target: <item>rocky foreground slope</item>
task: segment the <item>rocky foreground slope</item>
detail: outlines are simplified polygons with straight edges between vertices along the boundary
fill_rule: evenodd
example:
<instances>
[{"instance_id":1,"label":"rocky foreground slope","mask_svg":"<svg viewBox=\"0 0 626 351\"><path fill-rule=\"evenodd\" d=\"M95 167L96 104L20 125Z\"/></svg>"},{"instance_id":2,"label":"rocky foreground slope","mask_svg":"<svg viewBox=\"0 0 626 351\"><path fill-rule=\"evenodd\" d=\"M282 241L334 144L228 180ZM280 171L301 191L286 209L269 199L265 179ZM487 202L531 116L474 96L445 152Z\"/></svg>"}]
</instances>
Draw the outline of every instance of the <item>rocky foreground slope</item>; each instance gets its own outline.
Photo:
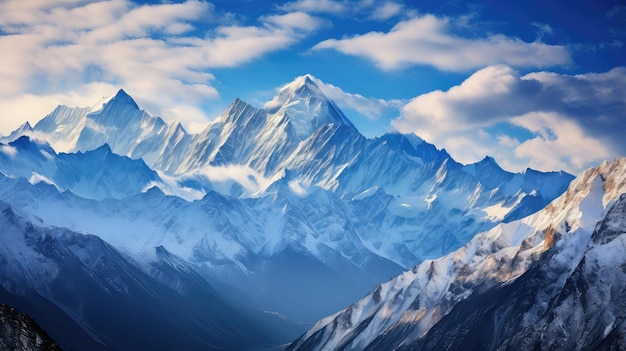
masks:
<instances>
[{"instance_id":1,"label":"rocky foreground slope","mask_svg":"<svg viewBox=\"0 0 626 351\"><path fill-rule=\"evenodd\" d=\"M19 312L14 308L4 304L0 304L0 350L23 351L37 351L41 350L52 351L61 351L60 346L29 316Z\"/></svg>"},{"instance_id":2,"label":"rocky foreground slope","mask_svg":"<svg viewBox=\"0 0 626 351\"><path fill-rule=\"evenodd\" d=\"M396 278L378 286L374 291L342 311L323 319L290 346L289 350L534 350L561 350L624 349L626 338L626 159L619 159L587 171L573 181L567 191L543 210L521 220L499 225L484 233L478 235L462 248L439 259L426 261Z\"/></svg>"}]
</instances>

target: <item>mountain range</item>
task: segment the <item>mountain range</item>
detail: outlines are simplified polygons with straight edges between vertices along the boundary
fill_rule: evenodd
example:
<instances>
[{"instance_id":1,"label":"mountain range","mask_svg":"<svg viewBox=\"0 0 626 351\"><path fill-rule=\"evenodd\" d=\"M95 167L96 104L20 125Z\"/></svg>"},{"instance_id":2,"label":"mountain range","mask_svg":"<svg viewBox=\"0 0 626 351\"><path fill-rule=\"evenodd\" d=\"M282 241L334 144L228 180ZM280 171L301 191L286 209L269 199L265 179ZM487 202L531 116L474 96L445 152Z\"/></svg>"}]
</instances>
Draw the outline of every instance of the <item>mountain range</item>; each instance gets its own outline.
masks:
<instances>
[{"instance_id":1,"label":"mountain range","mask_svg":"<svg viewBox=\"0 0 626 351\"><path fill-rule=\"evenodd\" d=\"M542 210L523 219L499 225L488 231L477 235L462 248L438 259L425 261L395 278L378 286L368 295L341 311L320 321L290 346L288 350L535 350L615 350L623 348L626 335L626 219L626 159L620 159L585 172L573 181L566 193Z\"/></svg>"},{"instance_id":2,"label":"mountain range","mask_svg":"<svg viewBox=\"0 0 626 351\"><path fill-rule=\"evenodd\" d=\"M0 140L0 191L3 203L3 237L2 285L6 299L35 317L46 328L54 328L53 316L59 315L76 333L47 330L63 346L88 342L95 348L132 349L145 345L162 348L180 337L190 341L185 349L259 347L291 341L309 324L348 305L391 277L471 244L476 233L501 228L540 210L565 191L573 176L563 172L540 172L530 169L518 174L504 171L491 156L469 166L458 163L449 154L416 136L392 132L376 138L365 138L332 100L328 99L312 77L306 74L281 88L273 99L260 109L237 99L200 133L189 133L179 124L148 115L124 90L89 107L58 107L33 126L26 124ZM157 323L165 323L173 333L149 339ZM116 330L119 318L129 319L138 329Z\"/></svg>"}]
</instances>

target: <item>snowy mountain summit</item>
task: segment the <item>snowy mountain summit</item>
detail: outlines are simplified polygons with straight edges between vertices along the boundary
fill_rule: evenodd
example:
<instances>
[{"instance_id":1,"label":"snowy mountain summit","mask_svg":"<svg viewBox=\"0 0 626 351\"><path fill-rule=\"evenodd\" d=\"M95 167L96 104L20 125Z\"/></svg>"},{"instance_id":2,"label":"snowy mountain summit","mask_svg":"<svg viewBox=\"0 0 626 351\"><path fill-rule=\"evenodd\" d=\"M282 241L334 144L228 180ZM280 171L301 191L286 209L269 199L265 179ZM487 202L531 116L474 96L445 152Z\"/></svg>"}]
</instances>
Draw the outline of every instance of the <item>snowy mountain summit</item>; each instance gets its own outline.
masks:
<instances>
[{"instance_id":1,"label":"snowy mountain summit","mask_svg":"<svg viewBox=\"0 0 626 351\"><path fill-rule=\"evenodd\" d=\"M536 212L563 192L573 177L565 172L505 172L492 157L468 166L456 162L451 155L415 135L388 133L376 138L365 138L308 74L281 87L274 98L260 109L238 99L197 134L187 132L180 123L149 115L123 90L88 107L59 106L34 126L26 125L0 141L0 194L5 202L45 225L66 228L78 233L91 233L139 261L154 257L157 246L198 270L198 274L225 291L254 292L250 304L263 311L272 311L299 321L312 322L354 301L379 283L423 261L439 257L464 246L477 233Z\"/></svg>"},{"instance_id":2,"label":"snowy mountain summit","mask_svg":"<svg viewBox=\"0 0 626 351\"><path fill-rule=\"evenodd\" d=\"M301 140L311 135L311 133L324 125L333 124L350 126L354 128L352 124L335 104L335 103L328 99L314 81L312 75L306 75L298 77L292 82L282 87L274 98L265 104L264 109L273 114L287 114L289 120L296 132L296 136Z\"/></svg>"}]
</instances>

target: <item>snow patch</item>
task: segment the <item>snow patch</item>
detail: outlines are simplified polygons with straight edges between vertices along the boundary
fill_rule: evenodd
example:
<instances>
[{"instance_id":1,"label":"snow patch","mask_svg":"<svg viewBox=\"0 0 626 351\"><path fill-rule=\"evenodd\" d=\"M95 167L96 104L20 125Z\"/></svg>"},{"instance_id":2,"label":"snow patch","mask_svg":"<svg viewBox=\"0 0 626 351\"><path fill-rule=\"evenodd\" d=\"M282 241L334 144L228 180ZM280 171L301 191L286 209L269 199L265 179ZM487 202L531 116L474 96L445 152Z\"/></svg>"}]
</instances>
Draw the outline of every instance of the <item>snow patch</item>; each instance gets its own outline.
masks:
<instances>
[{"instance_id":1,"label":"snow patch","mask_svg":"<svg viewBox=\"0 0 626 351\"><path fill-rule=\"evenodd\" d=\"M378 189L380 188L379 186L375 186L368 189L357 195L352 198L352 201L358 200L362 200L371 196L375 194Z\"/></svg>"},{"instance_id":2,"label":"snow patch","mask_svg":"<svg viewBox=\"0 0 626 351\"><path fill-rule=\"evenodd\" d=\"M511 207L505 207L502 202L494 205L483 208L483 210L486 214L486 218L491 221L502 221L507 214L511 211Z\"/></svg>"},{"instance_id":3,"label":"snow patch","mask_svg":"<svg viewBox=\"0 0 626 351\"><path fill-rule=\"evenodd\" d=\"M51 180L43 175L40 174L36 172L33 172L30 178L28 179L29 183L33 184L34 185L43 182L47 184L52 185L59 189L59 187Z\"/></svg>"}]
</instances>

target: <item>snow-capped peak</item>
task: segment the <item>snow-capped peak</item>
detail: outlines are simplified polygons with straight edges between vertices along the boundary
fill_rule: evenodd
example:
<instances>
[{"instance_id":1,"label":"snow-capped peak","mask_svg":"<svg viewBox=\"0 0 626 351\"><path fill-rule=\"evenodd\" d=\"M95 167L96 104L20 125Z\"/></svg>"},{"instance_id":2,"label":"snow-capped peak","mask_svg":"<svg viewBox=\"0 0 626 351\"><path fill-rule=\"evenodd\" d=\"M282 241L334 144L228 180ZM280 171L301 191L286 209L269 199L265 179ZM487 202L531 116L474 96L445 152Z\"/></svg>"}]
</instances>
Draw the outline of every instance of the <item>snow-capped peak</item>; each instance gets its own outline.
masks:
<instances>
[{"instance_id":1,"label":"snow-capped peak","mask_svg":"<svg viewBox=\"0 0 626 351\"><path fill-rule=\"evenodd\" d=\"M139 110L138 106L132 97L126 93L123 89L119 89L117 93L113 95L101 98L96 104L90 107L90 113L95 113L100 111L107 105L111 104L124 105L129 105Z\"/></svg>"},{"instance_id":2,"label":"snow-capped peak","mask_svg":"<svg viewBox=\"0 0 626 351\"><path fill-rule=\"evenodd\" d=\"M303 139L311 135L313 131L324 125L331 124L338 126L341 125L353 125L329 98L325 95L316 82L320 80L308 74L296 78L292 82L281 87L275 97L264 105L264 109L271 114L286 114L295 131L298 138Z\"/></svg>"},{"instance_id":3,"label":"snow-capped peak","mask_svg":"<svg viewBox=\"0 0 626 351\"><path fill-rule=\"evenodd\" d=\"M0 142L5 143L7 143L15 140L22 136L26 135L30 135L32 133L33 129L29 122L28 121L19 126L19 127L6 137L2 137L0 138Z\"/></svg>"},{"instance_id":4,"label":"snow-capped peak","mask_svg":"<svg viewBox=\"0 0 626 351\"><path fill-rule=\"evenodd\" d=\"M313 80L312 76L308 74L298 77L291 82L281 87L278 91L277 95L270 101L265 104L264 108L272 113L277 112L282 107L300 99L309 99L313 98L322 99L327 99L326 97L318 86Z\"/></svg>"},{"instance_id":5,"label":"snow-capped peak","mask_svg":"<svg viewBox=\"0 0 626 351\"><path fill-rule=\"evenodd\" d=\"M109 100L109 103L114 101L115 103L122 104L126 104L131 105L138 109L139 108L138 106L132 97L126 93L123 89L120 89L113 98Z\"/></svg>"}]
</instances>

